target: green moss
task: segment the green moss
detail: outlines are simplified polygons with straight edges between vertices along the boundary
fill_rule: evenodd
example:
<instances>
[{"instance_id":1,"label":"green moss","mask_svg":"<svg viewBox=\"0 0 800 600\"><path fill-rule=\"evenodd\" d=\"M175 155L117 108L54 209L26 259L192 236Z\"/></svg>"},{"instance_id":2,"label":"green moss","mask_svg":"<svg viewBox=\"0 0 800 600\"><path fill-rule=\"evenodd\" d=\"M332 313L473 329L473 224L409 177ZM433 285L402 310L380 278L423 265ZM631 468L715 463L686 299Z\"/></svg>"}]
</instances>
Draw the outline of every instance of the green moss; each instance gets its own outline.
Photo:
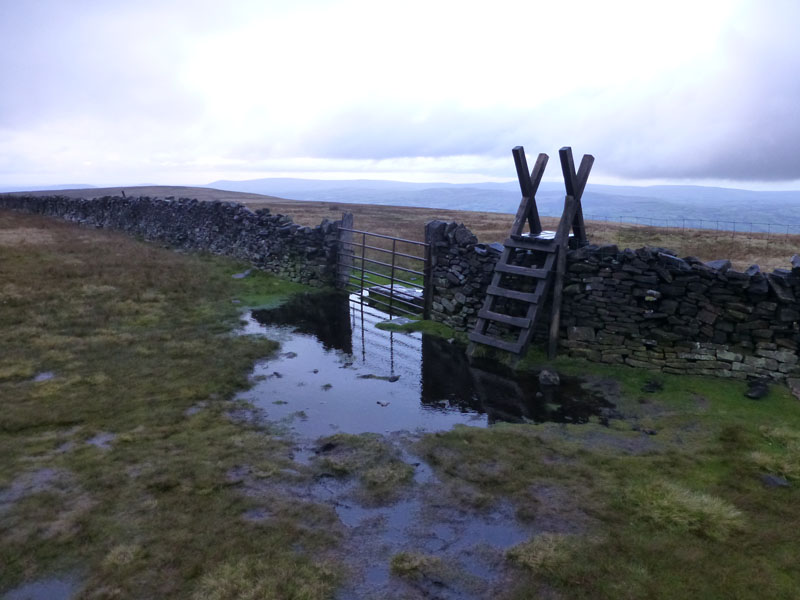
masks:
<instances>
[{"instance_id":1,"label":"green moss","mask_svg":"<svg viewBox=\"0 0 800 600\"><path fill-rule=\"evenodd\" d=\"M376 326L377 328L388 331L412 333L410 332L420 332L424 334L433 335L447 339L456 338L456 333L452 328L442 323L428 320L413 320L413 321L401 324L397 324L391 321L380 322Z\"/></svg>"},{"instance_id":2,"label":"green moss","mask_svg":"<svg viewBox=\"0 0 800 600\"><path fill-rule=\"evenodd\" d=\"M239 300L241 305L253 308L272 308L283 302L289 295L309 291L309 287L301 284L278 278L270 274L253 269L248 276L240 279L232 279L230 285L231 293L235 300ZM220 267L227 273L235 274L243 272L248 268L246 264L233 265L223 259L219 259L221 262Z\"/></svg>"}]
</instances>

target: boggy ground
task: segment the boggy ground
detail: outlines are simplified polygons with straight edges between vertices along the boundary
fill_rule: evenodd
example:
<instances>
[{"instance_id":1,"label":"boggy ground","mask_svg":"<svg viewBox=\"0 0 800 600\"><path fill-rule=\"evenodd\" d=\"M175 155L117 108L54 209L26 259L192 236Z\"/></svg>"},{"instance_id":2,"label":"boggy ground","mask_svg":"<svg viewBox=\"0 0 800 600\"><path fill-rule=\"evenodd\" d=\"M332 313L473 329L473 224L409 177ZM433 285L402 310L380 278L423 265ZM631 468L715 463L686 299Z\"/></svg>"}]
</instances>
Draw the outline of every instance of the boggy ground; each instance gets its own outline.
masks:
<instances>
[{"instance_id":1,"label":"boggy ground","mask_svg":"<svg viewBox=\"0 0 800 600\"><path fill-rule=\"evenodd\" d=\"M244 267L218 258L178 254L113 233L90 230L42 218L3 212L0 216L0 526L0 593L34 582L61 581L78 598L323 598L335 597L454 598L794 598L800 588L796 530L800 517L800 406L786 389L775 387L764 400L747 400L741 383L685 377L659 377L630 368L602 369L574 361L555 361L562 373L594 374L587 385L602 389L617 406L609 424L536 424L463 427L433 434L337 435L317 441L303 453L285 427L240 417L253 411L234 394L247 386L253 362L274 352L276 345L263 337L233 335L241 306L270 304L298 288L262 274L233 280ZM525 364L541 363L534 352Z\"/></svg>"}]
</instances>

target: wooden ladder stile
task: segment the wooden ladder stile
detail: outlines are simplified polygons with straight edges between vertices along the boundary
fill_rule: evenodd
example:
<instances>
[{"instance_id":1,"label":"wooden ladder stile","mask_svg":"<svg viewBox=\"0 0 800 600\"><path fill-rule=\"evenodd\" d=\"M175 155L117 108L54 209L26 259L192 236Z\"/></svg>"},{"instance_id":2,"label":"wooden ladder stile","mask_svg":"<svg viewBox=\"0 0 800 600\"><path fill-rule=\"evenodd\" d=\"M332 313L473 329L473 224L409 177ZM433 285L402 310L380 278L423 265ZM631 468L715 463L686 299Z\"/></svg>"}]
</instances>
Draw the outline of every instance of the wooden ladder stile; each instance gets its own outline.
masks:
<instances>
[{"instance_id":1,"label":"wooden ladder stile","mask_svg":"<svg viewBox=\"0 0 800 600\"><path fill-rule=\"evenodd\" d=\"M578 173L575 172L571 149L566 146L559 151L567 192L564 209L556 232L543 232L535 202L535 195L548 159L547 155L541 153L529 177L523 147L515 147L513 153L522 192L522 199L508 238L504 243L504 248L495 266L491 282L487 289L483 307L478 313L474 329L469 335L468 355L473 355L477 344L483 344L516 354L518 360L530 344L544 305L553 289L553 299L548 350L552 358L557 348L562 290L570 231L574 229L577 245L587 244L580 201L594 158L588 155L583 157ZM503 312L503 303L517 302L517 312L524 310L525 316ZM517 281L527 281L531 291L516 290L509 277L515 277ZM490 330L494 323L508 331L507 339ZM522 255L534 266L514 264L515 259ZM530 228L530 234L522 234L526 221Z\"/></svg>"}]
</instances>

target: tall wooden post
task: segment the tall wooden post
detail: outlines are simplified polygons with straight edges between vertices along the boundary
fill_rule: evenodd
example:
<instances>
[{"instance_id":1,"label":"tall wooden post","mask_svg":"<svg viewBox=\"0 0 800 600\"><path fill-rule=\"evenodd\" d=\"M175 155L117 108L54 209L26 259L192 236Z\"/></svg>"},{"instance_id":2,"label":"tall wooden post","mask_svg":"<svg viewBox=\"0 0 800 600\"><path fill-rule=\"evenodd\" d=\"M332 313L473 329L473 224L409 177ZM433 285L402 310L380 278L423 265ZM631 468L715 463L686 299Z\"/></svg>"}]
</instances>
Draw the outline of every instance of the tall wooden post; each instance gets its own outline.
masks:
<instances>
[{"instance_id":1,"label":"tall wooden post","mask_svg":"<svg viewBox=\"0 0 800 600\"><path fill-rule=\"evenodd\" d=\"M579 246L585 246L588 242L585 227L581 202L581 198L587 182L594 160L593 155L584 155L577 173L575 171L573 156L571 147L563 147L559 151L562 170L567 196L574 198L576 206L572 226L574 234Z\"/></svg>"},{"instance_id":2,"label":"tall wooden post","mask_svg":"<svg viewBox=\"0 0 800 600\"><path fill-rule=\"evenodd\" d=\"M529 174L525 153L523 146L518 146L511 149L514 159L522 197L511 231L511 235L521 235L526 221L529 223L531 234L536 236L543 231L535 199L535 195L540 183L549 157L543 153L539 154L533 169Z\"/></svg>"}]
</instances>

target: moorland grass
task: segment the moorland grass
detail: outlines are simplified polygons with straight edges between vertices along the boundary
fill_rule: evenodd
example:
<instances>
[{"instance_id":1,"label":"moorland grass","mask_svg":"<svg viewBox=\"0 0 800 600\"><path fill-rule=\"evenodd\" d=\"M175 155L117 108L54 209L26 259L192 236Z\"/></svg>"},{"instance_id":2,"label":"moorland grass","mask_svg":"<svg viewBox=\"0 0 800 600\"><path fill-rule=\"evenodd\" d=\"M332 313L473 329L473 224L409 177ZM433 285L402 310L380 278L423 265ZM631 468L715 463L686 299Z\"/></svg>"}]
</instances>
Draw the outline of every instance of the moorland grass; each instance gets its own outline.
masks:
<instances>
[{"instance_id":1,"label":"moorland grass","mask_svg":"<svg viewBox=\"0 0 800 600\"><path fill-rule=\"evenodd\" d=\"M302 527L296 517L297 506L277 507L268 525L256 526L241 517L254 501L235 490L229 472L245 462L256 472L274 476L291 463L288 442L229 418L233 393L248 386L248 374L255 360L274 352L277 344L263 337L233 335L243 305L269 303L302 287L258 272L241 281L230 277L247 267L221 258L176 253L111 232L90 230L46 218L3 212L0 220L0 240L17 239L8 232L25 231L25 243L0 243L0 456L0 592L53 573L68 572L79 576L85 598L327 598L337 582L336 572L313 555L336 542L332 527ZM34 375L47 372L53 377L36 382Z\"/></svg>"},{"instance_id":2,"label":"moorland grass","mask_svg":"<svg viewBox=\"0 0 800 600\"><path fill-rule=\"evenodd\" d=\"M178 254L117 235L30 216L1 213L0 232L25 230L27 235L0 235L15 244L0 244L0 456L0 592L51 573L78 573L87 598L330 598L343 570L320 557L335 557L340 528L333 508L273 493L269 519L256 523L242 516L264 502L239 492L235 472L243 465L265 486L291 476L293 482L326 472L357 481L364 502L389 503L401 493L413 493L411 471L385 437L337 435L319 442L332 444L307 470L291 461L291 441L229 418L232 394L245 387L252 362L276 349L268 339L230 335L245 304L269 305L298 287L257 272L242 281L230 277L246 267L220 258ZM471 510L487 510L507 500L540 534L506 553L513 588L497 597L529 598L540 591L569 598L794 598L800 585L795 525L800 521L797 474L800 403L778 385L760 402L744 398L745 383L665 374L563 358L549 363L533 349L518 368L535 370L546 364L561 372L609 381L616 411L608 423L499 425L487 429L459 426L450 431L420 436L414 450L431 465L444 487L438 501ZM446 580L439 557L408 550L390 560L391 573L406 580ZM790 487L766 487L764 473L787 478ZM662 387L656 392L642 392L643 385L656 376ZM95 441L111 435L107 448Z\"/></svg>"},{"instance_id":3,"label":"moorland grass","mask_svg":"<svg viewBox=\"0 0 800 600\"><path fill-rule=\"evenodd\" d=\"M514 503L518 517L532 522L543 533L508 551L509 564L519 567L518 587L509 597L526 598L543 585L570 598L793 598L800 587L800 568L793 558L797 551L795 526L800 520L798 487L770 487L761 480L764 473L793 478L790 466L797 460L797 437L800 430L800 405L787 389L776 385L765 400L757 402L744 398L744 383L683 376L659 375L663 390L651 393L641 392L643 384L654 377L651 372L623 367L611 368L561 358L556 363L560 371L617 380L616 413L607 427L595 422L584 425L501 425L486 429L463 427L423 437L416 449L453 488L468 486L474 495L491 498L483 503L490 507L505 497Z\"/></svg>"}]
</instances>

